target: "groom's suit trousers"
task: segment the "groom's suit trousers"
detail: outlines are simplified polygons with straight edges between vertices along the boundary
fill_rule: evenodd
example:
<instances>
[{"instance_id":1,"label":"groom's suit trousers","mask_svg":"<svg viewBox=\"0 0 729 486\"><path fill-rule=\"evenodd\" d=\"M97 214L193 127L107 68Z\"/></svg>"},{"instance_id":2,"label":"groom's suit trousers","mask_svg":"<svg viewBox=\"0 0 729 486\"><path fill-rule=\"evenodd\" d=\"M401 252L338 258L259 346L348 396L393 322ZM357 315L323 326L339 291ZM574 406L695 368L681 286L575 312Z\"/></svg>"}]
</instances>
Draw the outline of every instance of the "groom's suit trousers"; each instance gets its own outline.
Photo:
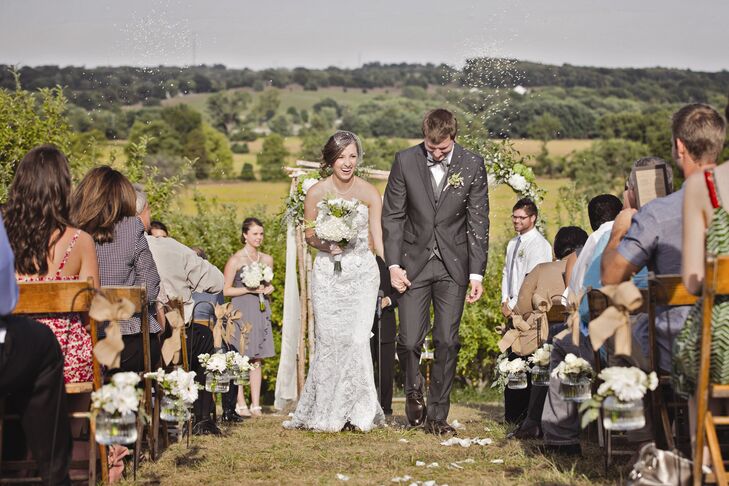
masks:
<instances>
[{"instance_id":1,"label":"groom's suit trousers","mask_svg":"<svg viewBox=\"0 0 729 486\"><path fill-rule=\"evenodd\" d=\"M430 384L428 392L427 411L428 418L432 420L445 420L448 415L450 404L449 398L456 367L460 345L458 333L467 287L456 283L449 274L441 260L435 257L429 260L424 269L412 280L410 288L398 299L400 326L397 345L398 356L401 364L406 369L405 386L406 395L417 394L423 381L419 364L422 346L429 329L431 302L434 308L433 341L435 351L430 376Z\"/></svg>"}]
</instances>

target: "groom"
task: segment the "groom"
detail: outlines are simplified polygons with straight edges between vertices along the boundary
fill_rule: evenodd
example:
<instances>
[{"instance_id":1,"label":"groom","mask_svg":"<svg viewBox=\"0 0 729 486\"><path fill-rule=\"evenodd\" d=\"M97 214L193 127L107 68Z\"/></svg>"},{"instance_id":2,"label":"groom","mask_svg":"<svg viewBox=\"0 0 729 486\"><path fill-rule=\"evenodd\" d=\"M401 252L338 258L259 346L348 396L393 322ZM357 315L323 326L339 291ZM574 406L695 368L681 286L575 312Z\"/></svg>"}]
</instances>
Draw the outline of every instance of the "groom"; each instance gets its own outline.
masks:
<instances>
[{"instance_id":1,"label":"groom","mask_svg":"<svg viewBox=\"0 0 729 486\"><path fill-rule=\"evenodd\" d=\"M390 174L384 197L382 220L385 256L389 269L392 286L402 294L398 301L400 325L397 345L399 360L405 369L406 416L412 426L425 425L425 430L435 434L456 433L446 420L450 404L449 397L455 372L460 345L458 333L464 302L475 303L483 293L482 281L487 262L488 242L488 182L483 158L456 144L457 122L453 114L445 109L436 109L427 114L423 122L424 141L418 145L397 153ZM423 396L424 381L419 369L421 348L429 328L431 302L434 309L433 339L435 350L427 408Z\"/></svg>"}]
</instances>

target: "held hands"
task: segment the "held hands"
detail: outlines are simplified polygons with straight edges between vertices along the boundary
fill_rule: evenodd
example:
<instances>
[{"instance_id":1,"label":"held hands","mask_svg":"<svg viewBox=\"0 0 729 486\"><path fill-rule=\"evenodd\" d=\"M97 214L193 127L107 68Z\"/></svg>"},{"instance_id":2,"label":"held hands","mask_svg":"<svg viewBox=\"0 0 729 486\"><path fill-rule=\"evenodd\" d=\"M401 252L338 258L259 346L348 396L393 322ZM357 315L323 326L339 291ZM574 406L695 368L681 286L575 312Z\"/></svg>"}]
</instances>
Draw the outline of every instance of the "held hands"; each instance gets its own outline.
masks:
<instances>
[{"instance_id":1,"label":"held hands","mask_svg":"<svg viewBox=\"0 0 729 486\"><path fill-rule=\"evenodd\" d=\"M334 255L338 255L343 253L343 251L341 247L336 243L330 243L328 249L329 247L329 253L334 256Z\"/></svg>"},{"instance_id":2,"label":"held hands","mask_svg":"<svg viewBox=\"0 0 729 486\"><path fill-rule=\"evenodd\" d=\"M483 293L483 286L481 281L475 280L470 280L470 290L466 297L466 302L470 304L474 303L480 299Z\"/></svg>"},{"instance_id":3,"label":"held hands","mask_svg":"<svg viewBox=\"0 0 729 486\"><path fill-rule=\"evenodd\" d=\"M380 301L380 308L383 309L384 309L390 305L391 305L391 301L389 297L383 297Z\"/></svg>"},{"instance_id":4,"label":"held hands","mask_svg":"<svg viewBox=\"0 0 729 486\"><path fill-rule=\"evenodd\" d=\"M406 271L399 267L393 267L389 269L390 273L391 283L392 287L396 289L398 292L403 293L410 287L411 283L406 276Z\"/></svg>"}]
</instances>

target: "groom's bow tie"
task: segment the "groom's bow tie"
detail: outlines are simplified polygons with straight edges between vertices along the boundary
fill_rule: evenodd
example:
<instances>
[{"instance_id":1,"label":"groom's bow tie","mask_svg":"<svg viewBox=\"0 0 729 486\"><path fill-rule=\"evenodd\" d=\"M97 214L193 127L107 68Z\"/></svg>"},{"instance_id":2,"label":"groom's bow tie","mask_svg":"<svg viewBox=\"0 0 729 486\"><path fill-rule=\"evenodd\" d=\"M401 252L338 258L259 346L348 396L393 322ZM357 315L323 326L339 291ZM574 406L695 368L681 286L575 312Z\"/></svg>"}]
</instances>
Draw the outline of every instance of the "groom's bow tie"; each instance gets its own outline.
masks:
<instances>
[{"instance_id":1,"label":"groom's bow tie","mask_svg":"<svg viewBox=\"0 0 729 486\"><path fill-rule=\"evenodd\" d=\"M429 157L427 159L427 165L429 168L435 166L437 166L441 164L446 167L448 166L447 161L447 157L445 157L441 160L437 161Z\"/></svg>"}]
</instances>

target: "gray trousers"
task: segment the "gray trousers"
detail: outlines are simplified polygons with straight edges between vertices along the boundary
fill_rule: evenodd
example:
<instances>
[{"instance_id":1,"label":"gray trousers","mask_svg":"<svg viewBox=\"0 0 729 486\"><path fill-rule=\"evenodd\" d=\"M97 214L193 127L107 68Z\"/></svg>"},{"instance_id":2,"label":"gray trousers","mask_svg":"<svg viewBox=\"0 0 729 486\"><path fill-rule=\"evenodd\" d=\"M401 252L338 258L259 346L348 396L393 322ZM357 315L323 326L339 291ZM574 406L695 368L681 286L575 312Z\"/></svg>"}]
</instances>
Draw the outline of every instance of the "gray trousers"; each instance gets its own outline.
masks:
<instances>
[{"instance_id":1,"label":"gray trousers","mask_svg":"<svg viewBox=\"0 0 729 486\"><path fill-rule=\"evenodd\" d=\"M579 443L580 428L580 417L578 413L578 403L564 401L559 394L559 379L552 377L542 413L542 428L545 444L552 445L570 445ZM646 372L650 369L647 356L640 345L641 337L636 335L644 330L643 321L647 316L642 315L633 320L633 335L631 356L615 355L613 338L609 339L606 344L610 358L608 366L635 366ZM567 354L571 353L586 360L594 367L594 353L588 338L580 333L579 346L573 344L571 334L554 339L550 363L550 370L554 369L564 358ZM642 429L628 432L627 437L630 442L643 442L652 438L652 423L648 405L648 394L644 399L644 407L646 418L646 426Z\"/></svg>"},{"instance_id":2,"label":"gray trousers","mask_svg":"<svg viewBox=\"0 0 729 486\"><path fill-rule=\"evenodd\" d=\"M428 408L427 415L430 420L446 420L450 405L450 393L455 373L460 343L458 334L467 287L458 284L451 278L441 260L435 257L430 259L424 268L411 283L411 287L399 298L398 303L400 324L397 342L397 351L400 363L405 368L405 392L407 397L420 392L423 381L419 365L422 346L429 329L431 302L434 310L433 341L435 350L428 396Z\"/></svg>"}]
</instances>

